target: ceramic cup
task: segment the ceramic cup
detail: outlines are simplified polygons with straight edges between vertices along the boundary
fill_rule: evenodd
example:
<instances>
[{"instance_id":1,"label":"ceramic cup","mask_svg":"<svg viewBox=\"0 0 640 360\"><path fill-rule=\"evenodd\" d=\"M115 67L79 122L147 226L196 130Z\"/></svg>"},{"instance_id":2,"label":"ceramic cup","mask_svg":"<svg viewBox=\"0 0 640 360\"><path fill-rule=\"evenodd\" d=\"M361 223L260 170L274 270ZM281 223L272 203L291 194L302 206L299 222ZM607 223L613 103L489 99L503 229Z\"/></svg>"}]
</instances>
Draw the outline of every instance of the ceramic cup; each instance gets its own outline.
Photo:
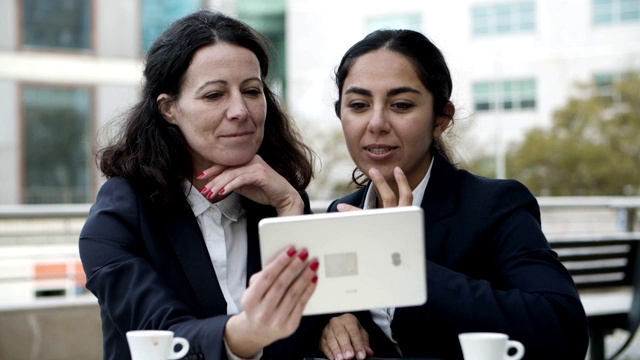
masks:
<instances>
[{"instance_id":1,"label":"ceramic cup","mask_svg":"<svg viewBox=\"0 0 640 360\"><path fill-rule=\"evenodd\" d=\"M523 344L515 340L509 340L507 334L484 332L475 332L473 333L462 333L458 335L464 358L464 360L519 360L524 356L525 350ZM511 355L508 354L510 349L515 349L515 353Z\"/></svg>"},{"instance_id":2,"label":"ceramic cup","mask_svg":"<svg viewBox=\"0 0 640 360\"><path fill-rule=\"evenodd\" d=\"M185 338L175 337L173 331L157 330L135 330L126 332L126 334L132 360L159 360L178 359L184 357L189 350L189 342ZM183 347L176 353L175 348L179 344Z\"/></svg>"}]
</instances>

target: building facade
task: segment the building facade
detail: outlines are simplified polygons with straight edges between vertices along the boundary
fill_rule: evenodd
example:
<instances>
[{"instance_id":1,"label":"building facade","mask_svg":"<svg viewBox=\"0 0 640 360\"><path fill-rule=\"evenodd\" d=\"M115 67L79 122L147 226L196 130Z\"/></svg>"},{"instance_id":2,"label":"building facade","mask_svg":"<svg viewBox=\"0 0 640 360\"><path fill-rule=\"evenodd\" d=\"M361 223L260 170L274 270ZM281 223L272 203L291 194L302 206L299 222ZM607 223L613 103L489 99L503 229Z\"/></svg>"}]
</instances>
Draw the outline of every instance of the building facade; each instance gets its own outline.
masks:
<instances>
[{"instance_id":1,"label":"building facade","mask_svg":"<svg viewBox=\"0 0 640 360\"><path fill-rule=\"evenodd\" d=\"M346 50L370 31L380 28L409 28L423 32L442 50L450 66L454 83L452 100L456 106L454 149L463 161L478 155L495 157L496 177L504 177L503 160L508 143L520 140L528 128L550 125L554 111L566 103L576 82L597 82L603 94L611 96L611 82L630 71L640 71L640 0L460 0L449 2L410 0L60 0L0 0L0 148L0 187L0 204L91 203L102 180L97 171L92 153L108 124L137 100L144 54L150 43L173 19L199 8L215 9L237 16L268 36L275 46L272 80L311 145L316 149L324 163L310 193L317 199L331 198L331 184L348 182L352 166L339 135L339 123L332 109L336 97L332 73ZM337 150L338 156L324 150Z\"/></svg>"},{"instance_id":2,"label":"building facade","mask_svg":"<svg viewBox=\"0 0 640 360\"><path fill-rule=\"evenodd\" d=\"M289 54L289 84L288 101L296 119L307 120L317 126L338 127L339 123L333 111L333 102L337 97L332 74L345 51L369 32L378 28L406 28L421 31L442 50L451 70L454 85L452 101L456 107L453 146L462 161L481 155L495 159L496 177L504 177L504 155L509 143L520 140L529 128L550 126L554 111L564 105L574 93L576 83L596 82L604 96L611 95L611 83L630 71L640 71L640 0L460 0L445 2L440 1L382 0L357 1L331 0L289 0L287 9ZM313 138L318 148L322 147L321 140Z\"/></svg>"}]
</instances>

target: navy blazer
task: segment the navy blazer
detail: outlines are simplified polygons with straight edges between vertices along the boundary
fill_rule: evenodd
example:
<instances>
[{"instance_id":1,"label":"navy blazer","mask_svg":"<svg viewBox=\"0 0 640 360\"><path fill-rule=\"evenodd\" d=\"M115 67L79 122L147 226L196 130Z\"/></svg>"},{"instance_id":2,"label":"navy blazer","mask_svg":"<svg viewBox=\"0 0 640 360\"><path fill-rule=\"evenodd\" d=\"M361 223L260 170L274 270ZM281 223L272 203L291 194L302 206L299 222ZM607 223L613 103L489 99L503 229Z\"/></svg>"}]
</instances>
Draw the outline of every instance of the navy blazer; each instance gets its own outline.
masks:
<instances>
[{"instance_id":1,"label":"navy blazer","mask_svg":"<svg viewBox=\"0 0 640 360\"><path fill-rule=\"evenodd\" d=\"M104 345L104 359L131 359L125 335L131 329L170 329L178 336L188 339L190 343L189 359L226 359L223 341L224 328L229 316L226 312L226 302L219 286L211 260L195 216L190 208L182 207L160 210L141 197L129 181L122 178L111 178L102 186L80 235L79 243L80 255L87 278L86 286L99 299ZM277 216L275 208L258 204L243 198L243 205L247 214L248 253L247 278L261 269L257 225L262 218ZM300 359L305 342L295 334L290 339L279 341L264 349L264 359ZM306 214L311 212L307 195L303 193ZM312 341L313 347L317 348L317 336Z\"/></svg>"},{"instance_id":2,"label":"navy blazer","mask_svg":"<svg viewBox=\"0 0 640 360\"><path fill-rule=\"evenodd\" d=\"M480 177L456 168L440 155L435 155L431 173L421 206L424 211L426 244L428 300L424 306L397 308L391 326L394 336L404 357L428 356L446 359L463 359L457 335L463 332L487 331L507 333L510 337L523 343L526 351L525 359L585 359L588 343L587 319L572 278L549 245L541 229L539 207L535 198L524 185L514 180L499 180ZM369 311L355 313L371 337L370 341L376 357L398 357L396 349L373 321ZM365 187L332 203L327 211L336 211L337 203L347 203L362 208L367 188Z\"/></svg>"}]
</instances>

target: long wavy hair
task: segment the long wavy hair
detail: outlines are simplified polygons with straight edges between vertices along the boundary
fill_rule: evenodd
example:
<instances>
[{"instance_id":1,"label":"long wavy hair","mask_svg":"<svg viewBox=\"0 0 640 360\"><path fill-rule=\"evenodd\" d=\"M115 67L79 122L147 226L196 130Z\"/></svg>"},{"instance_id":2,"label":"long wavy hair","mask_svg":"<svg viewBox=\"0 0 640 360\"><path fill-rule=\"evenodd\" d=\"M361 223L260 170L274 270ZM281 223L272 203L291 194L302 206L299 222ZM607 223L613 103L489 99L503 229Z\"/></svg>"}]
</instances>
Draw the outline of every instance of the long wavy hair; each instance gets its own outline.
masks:
<instances>
[{"instance_id":1,"label":"long wavy hair","mask_svg":"<svg viewBox=\"0 0 640 360\"><path fill-rule=\"evenodd\" d=\"M259 61L267 105L264 138L258 153L269 165L286 179L299 191L305 190L313 176L314 152L302 142L299 132L265 81L269 71L268 40L242 22L220 13L203 10L186 16L176 21L157 38L150 48L146 56L143 85L139 101L125 115L123 126L111 144L97 151L96 158L100 170L107 178L119 176L128 179L153 203L158 205L187 204L183 186L184 179L192 181L194 170L187 144L179 128L167 122L161 114L156 99L164 92L174 99L178 97L185 74L196 51L203 47L221 42L237 45L253 52Z\"/></svg>"},{"instance_id":2,"label":"long wavy hair","mask_svg":"<svg viewBox=\"0 0 640 360\"><path fill-rule=\"evenodd\" d=\"M433 94L433 111L436 116L450 116L445 111L446 106L450 101L452 90L452 81L449 69L441 52L427 37L420 33L412 30L384 30L373 31L351 47L345 54L335 72L335 82L338 93L338 98L334 103L336 115L340 118L340 111L342 100L342 92L345 80L349 73L355 61L361 56L379 49L384 49L396 52L404 56L410 61L424 86ZM439 153L453 165L452 157L448 148L442 139L434 138L431 147L431 151ZM353 172L352 179L356 185L363 186L368 179L357 167Z\"/></svg>"}]
</instances>

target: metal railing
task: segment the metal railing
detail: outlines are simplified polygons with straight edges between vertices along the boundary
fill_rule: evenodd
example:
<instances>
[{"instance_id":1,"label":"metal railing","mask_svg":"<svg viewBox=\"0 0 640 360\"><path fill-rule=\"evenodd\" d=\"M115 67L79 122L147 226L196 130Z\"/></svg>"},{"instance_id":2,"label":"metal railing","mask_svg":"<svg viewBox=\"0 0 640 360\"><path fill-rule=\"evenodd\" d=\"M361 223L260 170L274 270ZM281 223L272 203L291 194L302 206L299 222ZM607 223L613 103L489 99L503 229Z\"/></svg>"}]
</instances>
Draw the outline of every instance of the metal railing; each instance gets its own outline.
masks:
<instances>
[{"instance_id":1,"label":"metal railing","mask_svg":"<svg viewBox=\"0 0 640 360\"><path fill-rule=\"evenodd\" d=\"M78 237L90 209L91 204L64 204L56 205L0 205L0 295L0 304L12 301L25 304L31 302L54 298L63 298L71 300L81 300L87 294L79 290L78 280L82 272L77 266L79 259L77 244ZM640 197L542 197L538 199L541 209L543 229L548 236L555 237L577 233L588 234L610 234L639 231L638 214L640 207ZM53 266L55 264L67 264L64 273L56 274L54 279L37 273L39 267ZM311 207L315 213L325 212L330 201L312 201Z\"/></svg>"}]
</instances>

